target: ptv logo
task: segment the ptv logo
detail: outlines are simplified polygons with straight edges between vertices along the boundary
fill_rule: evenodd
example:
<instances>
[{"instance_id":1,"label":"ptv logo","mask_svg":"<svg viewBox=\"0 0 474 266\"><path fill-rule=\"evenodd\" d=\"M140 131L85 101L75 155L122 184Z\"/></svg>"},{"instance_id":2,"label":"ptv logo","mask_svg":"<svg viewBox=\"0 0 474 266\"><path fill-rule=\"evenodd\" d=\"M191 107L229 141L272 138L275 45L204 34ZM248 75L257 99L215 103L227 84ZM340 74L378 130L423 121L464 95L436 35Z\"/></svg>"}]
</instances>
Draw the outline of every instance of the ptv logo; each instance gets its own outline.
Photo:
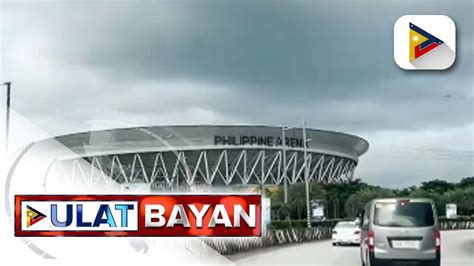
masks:
<instances>
[{"instance_id":1,"label":"ptv logo","mask_svg":"<svg viewBox=\"0 0 474 266\"><path fill-rule=\"evenodd\" d=\"M395 62L401 68L407 70L442 70L450 68L454 64L456 57L456 27L454 21L446 15L406 15L399 18L394 25L394 45L393 49Z\"/></svg>"},{"instance_id":2,"label":"ptv logo","mask_svg":"<svg viewBox=\"0 0 474 266\"><path fill-rule=\"evenodd\" d=\"M21 236L261 236L261 195L245 195L225 194L223 195L81 195L15 195L15 236Z\"/></svg>"},{"instance_id":3,"label":"ptv logo","mask_svg":"<svg viewBox=\"0 0 474 266\"><path fill-rule=\"evenodd\" d=\"M26 226L29 227L42 220L47 216L28 205L26 207Z\"/></svg>"}]
</instances>

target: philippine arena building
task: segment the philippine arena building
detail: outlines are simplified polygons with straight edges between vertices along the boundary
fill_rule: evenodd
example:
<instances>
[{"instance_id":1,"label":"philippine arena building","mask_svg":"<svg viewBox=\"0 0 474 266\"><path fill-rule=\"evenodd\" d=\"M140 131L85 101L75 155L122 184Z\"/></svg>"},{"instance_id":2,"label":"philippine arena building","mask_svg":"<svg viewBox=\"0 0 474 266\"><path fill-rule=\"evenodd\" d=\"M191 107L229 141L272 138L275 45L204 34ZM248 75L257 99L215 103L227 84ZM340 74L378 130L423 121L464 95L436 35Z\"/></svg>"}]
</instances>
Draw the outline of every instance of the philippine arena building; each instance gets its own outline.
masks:
<instances>
[{"instance_id":1,"label":"philippine arena building","mask_svg":"<svg viewBox=\"0 0 474 266\"><path fill-rule=\"evenodd\" d=\"M327 183L348 181L352 179L360 156L368 150L369 143L360 137L344 133L306 128L306 148L302 128L288 128L272 126L222 126L199 125L195 126L159 126L124 128L92 131L65 135L42 141L43 144L50 142L59 143L70 151L56 158L47 171L58 171L63 177L79 175L85 182L94 183L98 177L121 184L147 184L150 188L158 190L172 189L182 187L206 186L261 185L282 185L285 181L289 184L304 182L306 174L309 180ZM84 162L89 165L89 169L85 169ZM307 164L303 163L305 152ZM282 140L284 135L285 144Z\"/></svg>"}]
</instances>

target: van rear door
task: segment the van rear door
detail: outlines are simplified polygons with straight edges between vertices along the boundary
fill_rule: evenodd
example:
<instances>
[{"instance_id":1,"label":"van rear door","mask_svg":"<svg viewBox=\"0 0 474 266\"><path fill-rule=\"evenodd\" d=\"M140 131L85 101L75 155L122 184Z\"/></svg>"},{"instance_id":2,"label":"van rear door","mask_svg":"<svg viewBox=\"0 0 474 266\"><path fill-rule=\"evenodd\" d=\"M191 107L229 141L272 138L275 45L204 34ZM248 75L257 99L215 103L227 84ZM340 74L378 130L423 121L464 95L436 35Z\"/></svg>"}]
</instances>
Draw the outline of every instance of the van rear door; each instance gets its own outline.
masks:
<instances>
[{"instance_id":1,"label":"van rear door","mask_svg":"<svg viewBox=\"0 0 474 266\"><path fill-rule=\"evenodd\" d=\"M378 248L389 256L402 259L422 258L429 259L435 258L436 254L436 238L435 234L436 230L436 220L434 206L432 202L427 200L395 200L388 202L376 202L374 206L374 214L373 218L375 247Z\"/></svg>"}]
</instances>

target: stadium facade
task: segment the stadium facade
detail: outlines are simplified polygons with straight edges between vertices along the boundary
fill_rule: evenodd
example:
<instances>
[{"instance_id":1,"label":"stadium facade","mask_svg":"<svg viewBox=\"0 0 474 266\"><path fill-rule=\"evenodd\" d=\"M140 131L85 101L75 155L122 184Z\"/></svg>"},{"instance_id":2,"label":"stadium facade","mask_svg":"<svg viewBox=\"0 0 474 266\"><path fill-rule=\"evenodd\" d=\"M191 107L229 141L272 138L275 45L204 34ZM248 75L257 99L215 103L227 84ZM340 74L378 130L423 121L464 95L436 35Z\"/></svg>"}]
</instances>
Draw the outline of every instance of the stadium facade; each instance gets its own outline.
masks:
<instances>
[{"instance_id":1,"label":"stadium facade","mask_svg":"<svg viewBox=\"0 0 474 266\"><path fill-rule=\"evenodd\" d=\"M282 184L286 178L288 185L304 181L306 170L310 181L331 182L340 182L352 179L360 156L368 150L368 142L360 137L343 133L312 129L306 129L306 147L303 138L303 130L299 128L283 129L283 127L263 126L200 126L165 126L139 127L92 131L61 136L51 139L42 141L43 145L49 142L58 142L73 152L62 155L56 154L56 158L50 167L52 171L58 171L64 176L79 175L87 182L95 182L94 179L103 178L122 184L127 183L147 183L153 188L167 188L204 185L219 186L263 184ZM84 169L84 161L93 167ZM303 163L306 148L307 166ZM285 136L285 146L281 137Z\"/></svg>"}]
</instances>

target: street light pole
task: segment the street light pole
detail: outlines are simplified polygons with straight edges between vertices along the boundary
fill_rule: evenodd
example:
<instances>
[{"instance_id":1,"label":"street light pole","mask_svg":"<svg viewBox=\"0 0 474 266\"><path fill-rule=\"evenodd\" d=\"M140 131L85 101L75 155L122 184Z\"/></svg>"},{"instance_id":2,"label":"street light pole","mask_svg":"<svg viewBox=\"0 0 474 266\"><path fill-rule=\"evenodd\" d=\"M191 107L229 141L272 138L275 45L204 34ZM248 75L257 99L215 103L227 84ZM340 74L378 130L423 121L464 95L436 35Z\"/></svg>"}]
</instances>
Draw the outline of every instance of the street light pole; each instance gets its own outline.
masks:
<instances>
[{"instance_id":1,"label":"street light pole","mask_svg":"<svg viewBox=\"0 0 474 266\"><path fill-rule=\"evenodd\" d=\"M284 190L284 203L287 204L288 202L288 191L287 176L286 170L287 172L286 165L286 136L285 132L286 130L285 126L282 126L282 154L283 168L283 172Z\"/></svg>"},{"instance_id":2,"label":"street light pole","mask_svg":"<svg viewBox=\"0 0 474 266\"><path fill-rule=\"evenodd\" d=\"M8 151L9 137L9 133L10 115L10 94L11 82L6 82L3 84L7 86L6 101L6 111L5 130L5 155L8 156Z\"/></svg>"},{"instance_id":3,"label":"street light pole","mask_svg":"<svg viewBox=\"0 0 474 266\"><path fill-rule=\"evenodd\" d=\"M303 121L303 129L302 127L303 133L303 137L304 165L304 175L305 183L306 197L307 217L307 227L311 229L311 217L309 189L309 171L307 159L307 146L306 125L306 121Z\"/></svg>"},{"instance_id":4,"label":"street light pole","mask_svg":"<svg viewBox=\"0 0 474 266\"><path fill-rule=\"evenodd\" d=\"M311 212L310 207L309 184L309 166L307 160L307 143L312 139L307 139L306 132L306 120L304 120L302 125L303 137L303 148L304 156L303 154L304 160L303 160L305 187L306 196L307 218L307 227L311 229ZM282 126L282 139L283 155L282 157L284 162L283 166L284 172L284 178L286 175L286 142L285 131L289 129L293 128L297 125L293 125L295 126L289 127ZM285 188L284 193L285 191L285 202L287 202L287 183L286 177L284 182Z\"/></svg>"}]
</instances>

